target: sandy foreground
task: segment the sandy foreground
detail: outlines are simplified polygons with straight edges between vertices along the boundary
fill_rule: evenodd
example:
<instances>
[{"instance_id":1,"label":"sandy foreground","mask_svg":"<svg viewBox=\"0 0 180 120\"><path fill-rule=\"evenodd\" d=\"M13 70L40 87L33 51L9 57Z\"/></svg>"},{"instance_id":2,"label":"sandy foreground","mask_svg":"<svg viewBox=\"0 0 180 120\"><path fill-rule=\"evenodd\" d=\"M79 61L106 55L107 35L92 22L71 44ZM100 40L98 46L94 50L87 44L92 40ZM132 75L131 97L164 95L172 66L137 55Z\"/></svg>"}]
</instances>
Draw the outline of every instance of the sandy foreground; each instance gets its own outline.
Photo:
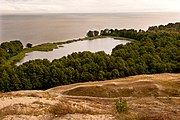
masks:
<instances>
[{"instance_id":1,"label":"sandy foreground","mask_svg":"<svg viewBox=\"0 0 180 120\"><path fill-rule=\"evenodd\" d=\"M163 74L145 75L141 75L111 80L96 82L78 83L64 86L60 86L49 89L44 91L38 90L15 91L15 92L0 93L0 119L3 120L119 120L132 119L136 120L140 119L161 120L180 120L180 74L175 74L165 73ZM127 113L117 113L115 107L115 101L121 97L127 101L128 111Z\"/></svg>"}]
</instances>

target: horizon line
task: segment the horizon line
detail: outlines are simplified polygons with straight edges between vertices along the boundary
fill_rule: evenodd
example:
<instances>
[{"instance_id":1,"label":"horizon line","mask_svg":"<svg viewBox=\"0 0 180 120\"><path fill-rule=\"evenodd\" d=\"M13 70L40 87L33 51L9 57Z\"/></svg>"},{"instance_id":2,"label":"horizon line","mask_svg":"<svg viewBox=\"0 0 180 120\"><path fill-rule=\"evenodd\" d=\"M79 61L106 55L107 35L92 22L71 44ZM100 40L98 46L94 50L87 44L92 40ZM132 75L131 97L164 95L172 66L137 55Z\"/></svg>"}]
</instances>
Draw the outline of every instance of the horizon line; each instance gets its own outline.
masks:
<instances>
[{"instance_id":1,"label":"horizon line","mask_svg":"<svg viewBox=\"0 0 180 120\"><path fill-rule=\"evenodd\" d=\"M112 14L127 13L180 13L180 11L145 11L147 12L139 11L131 12L133 11L129 12L61 12L63 13L59 12L59 13L54 12L42 13L44 12L40 13L42 12L36 13L31 13L29 12L25 13L21 12L23 13L18 12L12 13L1 13L0 11L0 15L24 15L33 14L31 15L40 14Z\"/></svg>"}]
</instances>

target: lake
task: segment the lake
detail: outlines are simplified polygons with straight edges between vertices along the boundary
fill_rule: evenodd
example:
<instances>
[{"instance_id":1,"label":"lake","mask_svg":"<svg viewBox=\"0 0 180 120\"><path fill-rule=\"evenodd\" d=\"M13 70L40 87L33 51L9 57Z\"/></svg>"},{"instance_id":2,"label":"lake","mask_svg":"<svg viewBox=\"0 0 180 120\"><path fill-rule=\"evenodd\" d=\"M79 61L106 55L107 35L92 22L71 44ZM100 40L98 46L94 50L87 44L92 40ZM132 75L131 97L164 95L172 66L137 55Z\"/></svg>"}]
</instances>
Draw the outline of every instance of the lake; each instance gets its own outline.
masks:
<instances>
[{"instance_id":1,"label":"lake","mask_svg":"<svg viewBox=\"0 0 180 120\"><path fill-rule=\"evenodd\" d=\"M30 60L38 59L42 59L46 58L51 61L55 59L57 59L72 53L75 52L89 51L94 52L101 51L105 51L105 53L110 54L111 54L112 50L116 45L121 44L125 44L129 42L130 41L122 40L116 40L112 38L101 38L103 39L88 40L75 42L68 44L64 44L63 46L65 47L60 47L57 49L52 50L54 51L47 52L33 51L35 52L27 53L26 55L21 61L16 64L19 65Z\"/></svg>"},{"instance_id":2,"label":"lake","mask_svg":"<svg viewBox=\"0 0 180 120\"><path fill-rule=\"evenodd\" d=\"M100 14L96 13L92 14L87 14L83 13L79 14L41 14L31 15L33 14L19 15L16 14L12 15L1 15L0 18L0 43L16 39L20 39L25 46L28 42L29 42L33 44L39 44L48 42L61 41L83 37L85 36L88 30L98 30L108 28L114 28L121 29L125 28L127 29L131 28L136 29L140 29L147 30L149 26L151 26L170 23L171 22L176 22L180 21L180 13L162 13L164 12L157 13L159 12L153 13L145 13L141 12L143 13L116 13Z\"/></svg>"}]
</instances>

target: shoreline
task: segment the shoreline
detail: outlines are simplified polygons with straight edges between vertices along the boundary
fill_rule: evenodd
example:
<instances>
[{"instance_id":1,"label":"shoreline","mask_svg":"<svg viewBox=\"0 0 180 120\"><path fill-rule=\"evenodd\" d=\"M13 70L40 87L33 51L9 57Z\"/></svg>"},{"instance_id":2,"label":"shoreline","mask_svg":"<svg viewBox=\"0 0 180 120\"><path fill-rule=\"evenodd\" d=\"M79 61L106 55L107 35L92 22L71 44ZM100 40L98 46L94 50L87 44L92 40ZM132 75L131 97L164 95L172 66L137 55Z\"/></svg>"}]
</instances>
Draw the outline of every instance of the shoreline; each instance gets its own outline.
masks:
<instances>
[{"instance_id":1,"label":"shoreline","mask_svg":"<svg viewBox=\"0 0 180 120\"><path fill-rule=\"evenodd\" d=\"M75 42L89 40L93 40L101 38L112 38L116 40L120 40L135 41L132 39L127 38L123 37L109 36L96 36L94 37L88 37L76 39L70 40L68 40L64 42L56 42L48 43L44 43L34 46L31 48L24 48L20 53L15 56L12 57L3 64L6 65L14 65L21 60L26 56L26 53L29 53L35 51L47 52L52 51L55 49L60 48L58 47L63 47L64 44L69 44Z\"/></svg>"}]
</instances>

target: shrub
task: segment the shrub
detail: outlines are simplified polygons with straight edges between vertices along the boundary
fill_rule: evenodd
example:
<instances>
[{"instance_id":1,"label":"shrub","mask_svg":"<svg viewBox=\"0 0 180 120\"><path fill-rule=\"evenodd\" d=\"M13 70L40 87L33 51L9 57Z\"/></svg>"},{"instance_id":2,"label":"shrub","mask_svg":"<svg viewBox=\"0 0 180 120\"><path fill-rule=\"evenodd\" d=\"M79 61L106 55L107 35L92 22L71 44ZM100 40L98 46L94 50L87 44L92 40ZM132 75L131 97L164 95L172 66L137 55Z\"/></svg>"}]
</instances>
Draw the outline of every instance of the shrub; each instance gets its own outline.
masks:
<instances>
[{"instance_id":1,"label":"shrub","mask_svg":"<svg viewBox=\"0 0 180 120\"><path fill-rule=\"evenodd\" d=\"M26 47L29 48L33 47L32 46L32 44L31 43L27 43Z\"/></svg>"},{"instance_id":2,"label":"shrub","mask_svg":"<svg viewBox=\"0 0 180 120\"><path fill-rule=\"evenodd\" d=\"M118 113L123 113L128 112L128 109L127 104L125 99L120 98L116 100L115 103L115 108Z\"/></svg>"}]
</instances>

